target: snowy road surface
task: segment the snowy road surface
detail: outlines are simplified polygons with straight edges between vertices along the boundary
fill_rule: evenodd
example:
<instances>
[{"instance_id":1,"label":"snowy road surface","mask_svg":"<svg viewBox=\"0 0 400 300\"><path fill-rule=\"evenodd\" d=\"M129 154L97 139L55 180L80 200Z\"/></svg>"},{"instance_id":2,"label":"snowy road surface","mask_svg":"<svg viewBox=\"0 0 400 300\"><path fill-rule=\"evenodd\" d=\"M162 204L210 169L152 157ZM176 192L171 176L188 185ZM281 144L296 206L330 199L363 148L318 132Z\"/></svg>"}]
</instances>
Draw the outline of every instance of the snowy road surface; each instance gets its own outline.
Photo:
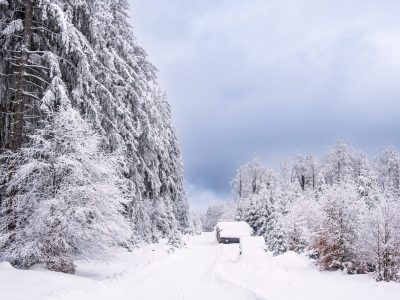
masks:
<instances>
[{"instance_id":1,"label":"snowy road surface","mask_svg":"<svg viewBox=\"0 0 400 300\"><path fill-rule=\"evenodd\" d=\"M377 283L368 275L347 275L340 272L319 272L312 261L303 256L290 252L277 257L272 256L262 250L256 248L254 243L243 244L243 255L238 256L238 245L217 245L213 233L204 233L190 239L186 248L177 250L172 254L168 254L169 247L164 242L156 245L147 245L131 253L117 249L115 259L106 264L92 263L79 263L77 275L70 275L50 272L38 266L28 271L16 270L6 263L0 263L0 299L15 300L144 300L206 299L231 300L237 299L300 300L336 300L340 299L353 300L400 300L400 283Z\"/></svg>"},{"instance_id":2,"label":"snowy road surface","mask_svg":"<svg viewBox=\"0 0 400 300\"><path fill-rule=\"evenodd\" d=\"M53 295L50 299L82 299L89 300L146 299L152 300L167 299L181 299L236 300L257 299L252 292L231 283L218 279L213 271L216 265L221 262L232 262L238 259L239 253L239 245L218 245L212 233L207 233L192 238L185 249L180 250L164 259L151 263L147 266L127 273L116 279L100 282L99 286L85 290L63 295L57 298Z\"/></svg>"},{"instance_id":3,"label":"snowy road surface","mask_svg":"<svg viewBox=\"0 0 400 300\"><path fill-rule=\"evenodd\" d=\"M226 260L237 259L238 251L238 245L229 245L232 251L226 251L223 245L216 244L215 238L209 234L205 234L194 238L189 246L180 253L161 266L146 274L138 276L131 286L131 291L132 299L228 299L255 299L252 293L231 283L227 283L216 278L213 270L217 263Z\"/></svg>"}]
</instances>

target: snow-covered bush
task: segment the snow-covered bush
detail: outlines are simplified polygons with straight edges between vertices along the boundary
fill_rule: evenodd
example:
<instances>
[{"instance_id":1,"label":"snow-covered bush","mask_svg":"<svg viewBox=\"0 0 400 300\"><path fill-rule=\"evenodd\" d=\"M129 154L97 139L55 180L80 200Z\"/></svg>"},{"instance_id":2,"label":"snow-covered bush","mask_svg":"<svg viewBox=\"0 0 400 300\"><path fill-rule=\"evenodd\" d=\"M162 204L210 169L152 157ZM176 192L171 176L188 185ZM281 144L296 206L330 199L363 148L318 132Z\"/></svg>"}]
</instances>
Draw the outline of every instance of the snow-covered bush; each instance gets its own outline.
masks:
<instances>
[{"instance_id":1,"label":"snow-covered bush","mask_svg":"<svg viewBox=\"0 0 400 300\"><path fill-rule=\"evenodd\" d=\"M383 281L400 280L400 202L389 194L384 194L379 197L379 201L374 208L368 211L366 222L362 236L362 249L366 257L372 265L373 270L375 274L375 278L379 281Z\"/></svg>"},{"instance_id":2,"label":"snow-covered bush","mask_svg":"<svg viewBox=\"0 0 400 300\"><path fill-rule=\"evenodd\" d=\"M290 204L288 213L284 216L288 242L288 250L294 251L298 253L303 251L310 250L314 240L314 237L319 229L319 221L321 218L321 210L320 203L315 200L313 193L307 192Z\"/></svg>"},{"instance_id":3,"label":"snow-covered bush","mask_svg":"<svg viewBox=\"0 0 400 300\"><path fill-rule=\"evenodd\" d=\"M364 218L365 210L364 203L359 199L357 191L353 184L348 183L340 185L336 184L326 187L321 200L321 204L322 214L319 225L320 229L316 234L315 241L313 247L319 254L319 265L326 270L335 270L340 269L345 270L350 273L363 272L365 267L360 254L360 229Z\"/></svg>"},{"instance_id":4,"label":"snow-covered bush","mask_svg":"<svg viewBox=\"0 0 400 300\"><path fill-rule=\"evenodd\" d=\"M239 168L233 181L233 199L228 206L234 210L235 220L247 222L253 229L255 234L264 237L267 247L273 254L278 255L288 250L306 253L316 260L322 269L331 270L341 269L348 273L374 272L376 280L399 280L400 260L400 160L397 150L391 147L381 150L371 167L366 156L343 142L339 142L319 161L312 155L298 155L293 159L286 159L280 163L281 169L279 173L273 173L256 160L246 164ZM213 216L214 221L223 214L220 213Z\"/></svg>"}]
</instances>

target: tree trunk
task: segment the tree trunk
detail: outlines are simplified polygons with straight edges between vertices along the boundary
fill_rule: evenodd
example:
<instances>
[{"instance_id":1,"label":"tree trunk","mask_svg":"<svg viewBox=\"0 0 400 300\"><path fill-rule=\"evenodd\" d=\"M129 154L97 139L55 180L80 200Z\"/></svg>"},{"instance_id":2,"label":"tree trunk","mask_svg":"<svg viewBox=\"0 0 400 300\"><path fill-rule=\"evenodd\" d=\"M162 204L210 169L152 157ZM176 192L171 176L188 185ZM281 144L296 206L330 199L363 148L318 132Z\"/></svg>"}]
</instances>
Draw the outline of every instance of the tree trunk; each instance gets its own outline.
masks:
<instances>
[{"instance_id":1,"label":"tree trunk","mask_svg":"<svg viewBox=\"0 0 400 300\"><path fill-rule=\"evenodd\" d=\"M26 86L25 79L25 67L28 61L29 51L32 31L33 5L33 0L26 0L25 6L24 32L21 46L20 67L16 80L16 91L13 103L13 119L11 135L11 151L17 151L21 148L23 140L24 120L25 105L24 100ZM11 191L11 196L8 201L7 205L6 214L8 218L7 226L7 230L10 234L9 243L13 241L15 234L16 225L14 205L14 199L13 195L15 195L16 191ZM8 170L9 177L13 176L13 166L11 165Z\"/></svg>"},{"instance_id":2,"label":"tree trunk","mask_svg":"<svg viewBox=\"0 0 400 300\"><path fill-rule=\"evenodd\" d=\"M26 65L28 61L30 44L32 32L33 4L33 0L26 0L25 5L25 9L24 30L21 48L20 64L20 69L17 76L16 87L16 92L14 102L14 115L12 127L11 150L16 151L22 146L23 138L24 122L25 100L26 85L25 81L25 77Z\"/></svg>"}]
</instances>

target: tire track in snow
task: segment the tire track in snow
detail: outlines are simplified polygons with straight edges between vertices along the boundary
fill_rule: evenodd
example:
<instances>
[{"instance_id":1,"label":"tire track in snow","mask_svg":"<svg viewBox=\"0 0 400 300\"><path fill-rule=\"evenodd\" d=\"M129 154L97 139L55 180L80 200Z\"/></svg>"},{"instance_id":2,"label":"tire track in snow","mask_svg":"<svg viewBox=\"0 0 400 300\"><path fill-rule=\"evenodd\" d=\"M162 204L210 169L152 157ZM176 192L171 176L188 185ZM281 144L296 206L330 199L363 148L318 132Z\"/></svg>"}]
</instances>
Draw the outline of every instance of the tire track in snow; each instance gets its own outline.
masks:
<instances>
[{"instance_id":1,"label":"tire track in snow","mask_svg":"<svg viewBox=\"0 0 400 300\"><path fill-rule=\"evenodd\" d=\"M185 298L187 290L190 284L193 280L197 270L195 268L191 270L184 278L182 285L181 285L176 298L178 300L182 300L187 298Z\"/></svg>"},{"instance_id":2,"label":"tire track in snow","mask_svg":"<svg viewBox=\"0 0 400 300\"><path fill-rule=\"evenodd\" d=\"M205 281L206 277L211 274L214 267L218 259L220 252L219 247L215 247L213 258L210 262L207 263L207 267L205 269L203 260L199 260L195 267L185 276L176 299L181 300L187 299L186 297L189 287L195 282ZM210 285L212 284L211 275L210 277Z\"/></svg>"}]
</instances>

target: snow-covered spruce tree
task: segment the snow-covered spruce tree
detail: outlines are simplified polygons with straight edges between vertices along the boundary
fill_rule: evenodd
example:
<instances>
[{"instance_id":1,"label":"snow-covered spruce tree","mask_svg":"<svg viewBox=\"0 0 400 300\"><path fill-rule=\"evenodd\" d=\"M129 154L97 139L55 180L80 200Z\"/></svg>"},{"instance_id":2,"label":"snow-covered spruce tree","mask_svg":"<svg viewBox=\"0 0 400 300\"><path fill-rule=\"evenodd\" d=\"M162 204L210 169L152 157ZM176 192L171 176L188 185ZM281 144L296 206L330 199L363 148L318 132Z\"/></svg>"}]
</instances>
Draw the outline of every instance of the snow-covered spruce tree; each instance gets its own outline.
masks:
<instances>
[{"instance_id":1,"label":"snow-covered spruce tree","mask_svg":"<svg viewBox=\"0 0 400 300\"><path fill-rule=\"evenodd\" d=\"M275 255L282 254L288 250L286 227L284 223L284 214L287 214L287 205L290 201L291 194L284 185L280 186L278 184L274 189L269 198L265 198L263 207L264 217L260 219L264 220L264 228L259 233L264 236L268 249Z\"/></svg>"},{"instance_id":2,"label":"snow-covered spruce tree","mask_svg":"<svg viewBox=\"0 0 400 300\"><path fill-rule=\"evenodd\" d=\"M177 235L173 238L171 234L178 234L178 232L190 232L189 208L185 193L183 182L183 164L180 157L180 152L174 131L171 125L171 117L170 108L164 95L157 91L154 96L155 107L149 107L149 114L151 134L147 135L151 138L145 145L148 148L143 151L144 158L152 156L150 167L154 170L149 169L154 177L152 186L157 183L152 200L153 205L157 206L156 202L165 202L159 206L167 208L167 212L169 223L168 231L159 231L160 235L176 239Z\"/></svg>"},{"instance_id":3,"label":"snow-covered spruce tree","mask_svg":"<svg viewBox=\"0 0 400 300\"><path fill-rule=\"evenodd\" d=\"M269 189L262 189L258 195L254 195L247 200L249 204L242 208L241 220L247 222L253 229L255 235L260 236L265 236L268 229L268 224L273 210L272 197L271 198L272 191ZM246 203L245 201L242 202Z\"/></svg>"},{"instance_id":4,"label":"snow-covered spruce tree","mask_svg":"<svg viewBox=\"0 0 400 300\"><path fill-rule=\"evenodd\" d=\"M183 183L183 167L175 134L171 126L170 109L165 97L158 89L155 76L155 68L147 61L145 51L137 45L127 20L127 10L128 6L126 0L99 0L88 4L89 12L97 16L89 26L89 31L85 35L93 47L94 58L99 64L98 68L91 66L91 76L85 80L95 84L89 88L92 105L86 106L86 111L96 116L100 112L91 110L99 105L105 117L99 119L99 125L107 134L109 138L105 146L112 148L121 147L125 149L128 160L129 173L127 175L134 183L132 193L132 204L142 198L144 204L149 206L148 212L153 212L152 208L157 201L165 201L165 207L171 207L175 218L170 218L170 228L177 228L179 232L185 231L189 227L188 206ZM142 237L146 239L150 239L157 235L166 236L171 233L161 232ZM79 22L85 22L83 15ZM110 78L103 83L102 78ZM100 91L94 87L100 87Z\"/></svg>"},{"instance_id":5,"label":"snow-covered spruce tree","mask_svg":"<svg viewBox=\"0 0 400 300\"><path fill-rule=\"evenodd\" d=\"M164 201L163 202L161 198L160 201L154 202L155 205L151 214L152 218L152 236L153 242L157 242L161 237L167 237L171 245L177 246L181 243L178 232L177 224L170 201ZM186 232L190 232L190 228L188 228Z\"/></svg>"},{"instance_id":6,"label":"snow-covered spruce tree","mask_svg":"<svg viewBox=\"0 0 400 300\"><path fill-rule=\"evenodd\" d=\"M280 186L281 182L276 181L276 175L260 164L257 160L253 160L252 162L244 165L237 171L233 184L236 200L234 201L236 210L236 220L247 222L253 230L255 235L263 236L270 251L277 255L287 251L286 235L284 230L283 221L283 214L286 213L286 202L292 201L292 194L288 191L284 191L288 187Z\"/></svg>"},{"instance_id":7,"label":"snow-covered spruce tree","mask_svg":"<svg viewBox=\"0 0 400 300\"><path fill-rule=\"evenodd\" d=\"M110 124L101 124L101 128L114 140L107 141L107 147L121 147L125 149L128 160L129 177L134 184L132 199L132 205L139 199L143 199L145 205L149 206L148 212L155 212L152 207L157 206L156 202L164 201L164 206L172 209L173 217L169 218L169 227L178 229L170 232L152 232L150 236L143 236L144 240L158 236L170 236L182 232L189 228L188 205L184 190L183 177L183 167L175 134L171 124L170 108L165 96L158 89L155 76L155 69L146 59L146 55L142 48L137 46L126 17L127 9L127 0L114 1L106 0L94 1L94 11L98 18L93 25L95 29L92 34L95 53L102 67L94 71L96 81L105 76L111 76L111 80L101 84L106 88L106 94L96 94L96 90L92 88L94 100L101 97L102 101L100 105Z\"/></svg>"},{"instance_id":8,"label":"snow-covered spruce tree","mask_svg":"<svg viewBox=\"0 0 400 300\"><path fill-rule=\"evenodd\" d=\"M274 210L270 216L267 228L265 235L266 244L269 250L275 255L280 255L288 250L288 246L287 235L283 221L283 215L276 210Z\"/></svg>"},{"instance_id":9,"label":"snow-covered spruce tree","mask_svg":"<svg viewBox=\"0 0 400 300\"><path fill-rule=\"evenodd\" d=\"M379 195L379 194L383 191L379 189L377 180L375 175L369 174L365 174L367 175L362 175L357 178L355 182L355 183L360 199L370 208L374 207L378 201Z\"/></svg>"},{"instance_id":10,"label":"snow-covered spruce tree","mask_svg":"<svg viewBox=\"0 0 400 300\"><path fill-rule=\"evenodd\" d=\"M256 234L259 232L260 226L260 219L262 215L262 210L261 212L262 204L262 200L259 194L252 194L247 197L240 200L237 205L236 220L240 221L244 221L250 225L250 226Z\"/></svg>"},{"instance_id":11,"label":"snow-covered spruce tree","mask_svg":"<svg viewBox=\"0 0 400 300\"><path fill-rule=\"evenodd\" d=\"M152 236L153 229L152 228L152 222L150 217L151 213L149 210L150 208L146 202L142 199L134 202L133 205L129 205L129 216L131 231L131 236L127 245L126 244L127 248L136 247L138 243L145 239L150 242L149 238Z\"/></svg>"},{"instance_id":12,"label":"snow-covered spruce tree","mask_svg":"<svg viewBox=\"0 0 400 300\"><path fill-rule=\"evenodd\" d=\"M14 170L7 181L6 192L2 208L8 208L8 202L12 200L14 204L15 232L8 232L6 219L2 218L0 223L2 231L1 253L18 267L25 268L37 262L43 262L50 271L74 272L74 259L91 259L105 254L107 247L125 242L128 228L122 212L125 199L121 188L123 184L117 171L118 158L106 155L99 151L99 138L75 110L71 108L68 101L60 104L55 112L49 112L44 126L29 137L29 147L22 146L17 152L6 153L4 158Z\"/></svg>"},{"instance_id":13,"label":"snow-covered spruce tree","mask_svg":"<svg viewBox=\"0 0 400 300\"><path fill-rule=\"evenodd\" d=\"M65 85L67 94L73 107L87 120L91 123L99 134L101 147L111 152L118 151L126 157L125 177L129 180L129 202L127 206L128 214L133 221L145 224L147 219L151 219L155 202L164 201L166 207L171 207L174 217L169 219L170 224L167 228L177 228L174 234L188 228L188 206L184 190L182 166L179 149L171 123L169 107L164 95L160 93L156 81L155 68L147 59L144 50L138 46L127 20L127 0L83 0L79 1L67 0L9 0L1 2L0 59L1 76L0 80L1 118L1 149L19 148L26 141L26 136L39 126L39 121L45 119L45 114L40 109L44 95L55 76ZM142 231L132 234L132 239L150 240L155 236L167 236L172 234L164 232L155 233L133 223L131 227ZM137 215L133 210L138 206L147 206ZM52 71L59 70L59 75Z\"/></svg>"}]
</instances>

